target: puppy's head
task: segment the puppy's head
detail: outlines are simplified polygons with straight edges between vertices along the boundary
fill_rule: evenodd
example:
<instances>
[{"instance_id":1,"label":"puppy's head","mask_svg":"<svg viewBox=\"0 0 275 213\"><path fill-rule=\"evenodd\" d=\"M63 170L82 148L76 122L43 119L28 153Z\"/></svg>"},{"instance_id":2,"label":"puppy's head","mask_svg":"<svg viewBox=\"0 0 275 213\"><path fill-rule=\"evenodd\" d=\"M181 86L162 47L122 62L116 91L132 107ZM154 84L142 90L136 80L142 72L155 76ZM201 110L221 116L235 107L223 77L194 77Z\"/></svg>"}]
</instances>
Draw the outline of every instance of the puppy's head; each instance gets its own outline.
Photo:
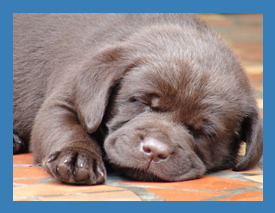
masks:
<instances>
[{"instance_id":1,"label":"puppy's head","mask_svg":"<svg viewBox=\"0 0 275 213\"><path fill-rule=\"evenodd\" d=\"M244 170L254 166L262 156L262 126L254 99L247 79L242 69L230 51L221 43L215 39L209 43L206 38L196 38L196 42L186 44L184 40L178 39L176 43L168 37L182 36L183 32L175 28L164 31L157 29L146 31L143 35L126 44L119 46L107 48L97 55L85 70L76 87L75 104L79 118L84 128L90 133L95 132L100 125L107 125L108 133L104 143L104 148L109 162L128 176L141 180L153 180L176 181L198 178L208 171L230 168L237 170ZM247 143L246 155L238 163L237 158L239 147L243 140ZM209 44L213 48L213 52L209 52ZM163 35L163 31L168 33ZM202 45L197 47L197 43Z\"/></svg>"}]
</instances>

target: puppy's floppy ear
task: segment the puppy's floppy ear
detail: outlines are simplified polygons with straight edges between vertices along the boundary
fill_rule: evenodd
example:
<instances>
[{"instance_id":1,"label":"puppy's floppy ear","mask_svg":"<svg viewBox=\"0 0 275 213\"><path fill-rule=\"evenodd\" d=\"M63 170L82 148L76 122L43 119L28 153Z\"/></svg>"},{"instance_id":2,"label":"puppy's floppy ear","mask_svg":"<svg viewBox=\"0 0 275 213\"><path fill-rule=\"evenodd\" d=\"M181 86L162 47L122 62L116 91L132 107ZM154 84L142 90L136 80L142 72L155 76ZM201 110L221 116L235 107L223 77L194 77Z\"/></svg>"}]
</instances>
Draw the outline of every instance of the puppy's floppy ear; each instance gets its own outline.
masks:
<instances>
[{"instance_id":1,"label":"puppy's floppy ear","mask_svg":"<svg viewBox=\"0 0 275 213\"><path fill-rule=\"evenodd\" d=\"M131 65L123 56L124 47L118 46L110 47L103 50L94 56L85 66L78 75L74 87L74 105L79 119L82 125L86 132L91 133L95 132L98 128L103 118L108 101L111 91L114 86L119 80L126 71L130 69Z\"/></svg>"},{"instance_id":2,"label":"puppy's floppy ear","mask_svg":"<svg viewBox=\"0 0 275 213\"><path fill-rule=\"evenodd\" d=\"M254 112L250 113L244 120L241 127L241 134L242 138L246 143L246 152L244 157L238 162L233 170L238 171L246 170L251 168L257 164L261 157L263 153L263 124L257 109L255 106Z\"/></svg>"}]
</instances>

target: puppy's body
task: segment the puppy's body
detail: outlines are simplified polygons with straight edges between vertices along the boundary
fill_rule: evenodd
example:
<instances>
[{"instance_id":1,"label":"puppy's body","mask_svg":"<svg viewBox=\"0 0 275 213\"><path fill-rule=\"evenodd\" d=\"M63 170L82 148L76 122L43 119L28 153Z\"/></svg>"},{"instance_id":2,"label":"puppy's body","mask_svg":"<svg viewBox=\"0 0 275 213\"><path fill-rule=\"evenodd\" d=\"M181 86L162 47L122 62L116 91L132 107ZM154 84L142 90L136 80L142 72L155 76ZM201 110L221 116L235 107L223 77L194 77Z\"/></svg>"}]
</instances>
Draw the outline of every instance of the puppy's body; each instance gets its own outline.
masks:
<instances>
[{"instance_id":1,"label":"puppy's body","mask_svg":"<svg viewBox=\"0 0 275 213\"><path fill-rule=\"evenodd\" d=\"M143 180L156 180L177 181L200 177L207 171L234 167L238 170L250 168L257 163L262 154L262 127L252 90L242 69L232 53L206 26L191 15L174 14L15 14L14 19L14 151L20 151L20 143L26 144L30 143L36 162L42 162L45 169L57 179L67 183L94 184L104 181L106 173L102 158L102 149L104 145L104 155L109 162L129 176ZM247 154L236 166L237 153L242 140L247 141Z\"/></svg>"}]
</instances>

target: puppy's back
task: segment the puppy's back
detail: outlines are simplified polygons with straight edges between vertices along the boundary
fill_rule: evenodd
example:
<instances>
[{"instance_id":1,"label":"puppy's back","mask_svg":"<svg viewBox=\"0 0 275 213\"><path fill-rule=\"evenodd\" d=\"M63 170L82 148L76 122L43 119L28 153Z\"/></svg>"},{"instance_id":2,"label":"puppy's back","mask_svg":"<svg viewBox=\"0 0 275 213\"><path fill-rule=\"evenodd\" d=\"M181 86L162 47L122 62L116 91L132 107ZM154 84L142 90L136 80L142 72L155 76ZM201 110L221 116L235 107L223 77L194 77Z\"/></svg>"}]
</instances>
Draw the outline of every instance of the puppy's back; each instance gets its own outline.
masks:
<instances>
[{"instance_id":1,"label":"puppy's back","mask_svg":"<svg viewBox=\"0 0 275 213\"><path fill-rule=\"evenodd\" d=\"M165 24L178 24L182 26L204 27L204 25L190 15L182 14L14 14L14 22L13 31L14 45L13 50L14 54L13 91L13 115L14 131L24 140L28 140L35 116L44 100L49 95L54 91L56 86L60 85L70 74L70 72L77 72L77 70L84 62L88 61L101 49L107 46L122 42L145 26Z\"/></svg>"}]
</instances>

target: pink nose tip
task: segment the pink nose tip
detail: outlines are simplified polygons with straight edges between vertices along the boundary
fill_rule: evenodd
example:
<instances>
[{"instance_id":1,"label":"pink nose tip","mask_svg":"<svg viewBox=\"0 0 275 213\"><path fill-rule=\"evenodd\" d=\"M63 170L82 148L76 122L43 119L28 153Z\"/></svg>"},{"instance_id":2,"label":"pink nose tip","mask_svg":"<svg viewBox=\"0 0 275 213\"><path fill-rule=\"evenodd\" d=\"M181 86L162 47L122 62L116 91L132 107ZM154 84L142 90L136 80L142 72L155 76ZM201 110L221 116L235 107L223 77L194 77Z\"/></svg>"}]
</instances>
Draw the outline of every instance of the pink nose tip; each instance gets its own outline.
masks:
<instances>
[{"instance_id":1,"label":"pink nose tip","mask_svg":"<svg viewBox=\"0 0 275 213\"><path fill-rule=\"evenodd\" d=\"M141 144L141 151L145 153L145 155L152 159L155 162L157 162L161 160L165 160L169 157L170 153L170 150L168 145L160 141L153 138L145 138L143 142Z\"/></svg>"}]
</instances>

